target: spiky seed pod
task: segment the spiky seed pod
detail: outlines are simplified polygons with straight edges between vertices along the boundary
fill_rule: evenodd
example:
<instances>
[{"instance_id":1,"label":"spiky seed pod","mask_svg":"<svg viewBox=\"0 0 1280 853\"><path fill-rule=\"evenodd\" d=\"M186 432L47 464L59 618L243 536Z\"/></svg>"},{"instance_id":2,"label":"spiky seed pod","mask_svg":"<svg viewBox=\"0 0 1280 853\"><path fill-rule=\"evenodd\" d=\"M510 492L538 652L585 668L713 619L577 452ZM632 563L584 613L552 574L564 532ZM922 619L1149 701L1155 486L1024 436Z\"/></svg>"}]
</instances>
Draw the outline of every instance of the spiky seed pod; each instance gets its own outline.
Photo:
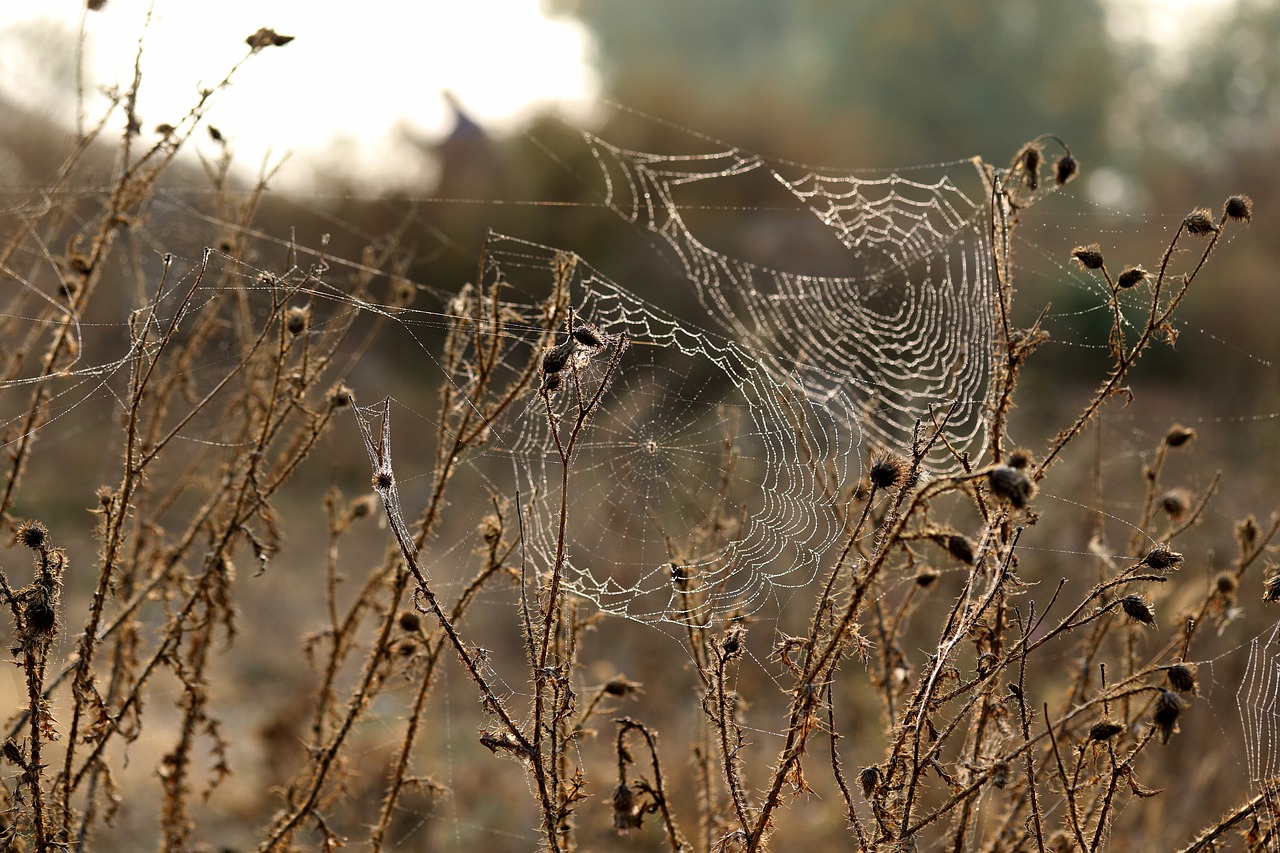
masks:
<instances>
[{"instance_id":1,"label":"spiky seed pod","mask_svg":"<svg viewBox=\"0 0 1280 853\"><path fill-rule=\"evenodd\" d=\"M1123 731L1124 727L1116 722L1107 720L1095 724L1090 728L1089 736L1091 740L1100 742L1108 740Z\"/></svg>"},{"instance_id":2,"label":"spiky seed pod","mask_svg":"<svg viewBox=\"0 0 1280 853\"><path fill-rule=\"evenodd\" d=\"M1146 280L1149 274L1142 266L1131 266L1125 268L1117 278L1116 282L1118 289L1129 289L1134 287Z\"/></svg>"},{"instance_id":3,"label":"spiky seed pod","mask_svg":"<svg viewBox=\"0 0 1280 853\"><path fill-rule=\"evenodd\" d=\"M1264 584L1263 601L1272 602L1280 601L1280 574L1269 577L1265 580Z\"/></svg>"},{"instance_id":4,"label":"spiky seed pod","mask_svg":"<svg viewBox=\"0 0 1280 853\"><path fill-rule=\"evenodd\" d=\"M374 489L380 493L387 491L394 485L394 476L390 469L380 469L373 474L371 481Z\"/></svg>"},{"instance_id":5,"label":"spiky seed pod","mask_svg":"<svg viewBox=\"0 0 1280 853\"><path fill-rule=\"evenodd\" d=\"M1215 590L1217 595L1225 597L1234 597L1238 587L1238 582L1235 576L1230 572L1220 572L1214 579Z\"/></svg>"},{"instance_id":6,"label":"spiky seed pod","mask_svg":"<svg viewBox=\"0 0 1280 853\"><path fill-rule=\"evenodd\" d=\"M407 632L414 633L418 632L421 627L421 619L419 614L413 611L402 611L398 617L398 623L401 629Z\"/></svg>"},{"instance_id":7,"label":"spiky seed pod","mask_svg":"<svg viewBox=\"0 0 1280 853\"><path fill-rule=\"evenodd\" d=\"M1017 509L1023 509L1034 496L1036 492L1036 486L1023 471L1009 466L1002 465L994 468L988 473L988 482L992 492L998 498L1008 503Z\"/></svg>"},{"instance_id":8,"label":"spiky seed pod","mask_svg":"<svg viewBox=\"0 0 1280 853\"><path fill-rule=\"evenodd\" d=\"M744 632L741 627L735 626L728 633L722 643L722 648L727 657L736 657L741 651L742 636Z\"/></svg>"},{"instance_id":9,"label":"spiky seed pod","mask_svg":"<svg viewBox=\"0 0 1280 853\"><path fill-rule=\"evenodd\" d=\"M1175 423L1167 432L1164 437L1165 444L1173 448L1178 448L1183 446L1196 437L1197 433L1193 428L1189 428L1177 423Z\"/></svg>"},{"instance_id":10,"label":"spiky seed pod","mask_svg":"<svg viewBox=\"0 0 1280 853\"><path fill-rule=\"evenodd\" d=\"M1054 169L1054 178L1056 186L1063 186L1075 177L1079 171L1079 165L1075 158L1068 154L1061 157L1055 162Z\"/></svg>"},{"instance_id":11,"label":"spiky seed pod","mask_svg":"<svg viewBox=\"0 0 1280 853\"><path fill-rule=\"evenodd\" d=\"M1183 555L1169 549L1166 545L1158 544L1149 551L1142 561L1143 564L1157 571L1167 571L1178 567L1183 561Z\"/></svg>"},{"instance_id":12,"label":"spiky seed pod","mask_svg":"<svg viewBox=\"0 0 1280 853\"><path fill-rule=\"evenodd\" d=\"M1216 232L1219 228L1208 208L1197 208L1185 217L1183 221L1183 226L1187 232L1194 236L1204 236Z\"/></svg>"},{"instance_id":13,"label":"spiky seed pod","mask_svg":"<svg viewBox=\"0 0 1280 853\"><path fill-rule=\"evenodd\" d=\"M906 469L902 460L893 454L886 454L875 460L871 467L869 476L872 484L878 489L891 489L896 488L904 482L906 477Z\"/></svg>"},{"instance_id":14,"label":"spiky seed pod","mask_svg":"<svg viewBox=\"0 0 1280 853\"><path fill-rule=\"evenodd\" d=\"M1009 763L1005 761L998 761L992 766L991 777L992 784L997 788L1004 789L1008 784L1011 776Z\"/></svg>"},{"instance_id":15,"label":"spiky seed pod","mask_svg":"<svg viewBox=\"0 0 1280 853\"><path fill-rule=\"evenodd\" d=\"M42 550L47 549L49 544L48 531L45 525L39 521L31 520L23 523L17 530L17 540L26 547L33 550Z\"/></svg>"},{"instance_id":16,"label":"spiky seed pod","mask_svg":"<svg viewBox=\"0 0 1280 853\"><path fill-rule=\"evenodd\" d=\"M1124 612L1131 620L1154 628L1156 624L1155 616L1147 600L1141 594L1128 594L1121 599L1121 606Z\"/></svg>"},{"instance_id":17,"label":"spiky seed pod","mask_svg":"<svg viewBox=\"0 0 1280 853\"><path fill-rule=\"evenodd\" d=\"M57 623L56 612L45 596L41 595L32 595L23 608L23 615L26 636L31 639L40 639L52 637Z\"/></svg>"},{"instance_id":18,"label":"spiky seed pod","mask_svg":"<svg viewBox=\"0 0 1280 853\"><path fill-rule=\"evenodd\" d=\"M947 536L945 544L948 553L956 559L967 565L972 565L976 558L974 543L965 536L957 534Z\"/></svg>"},{"instance_id":19,"label":"spiky seed pod","mask_svg":"<svg viewBox=\"0 0 1280 853\"><path fill-rule=\"evenodd\" d=\"M864 797L869 799L880 783L881 775L879 768L876 766L870 766L863 769L859 775L859 781Z\"/></svg>"},{"instance_id":20,"label":"spiky seed pod","mask_svg":"<svg viewBox=\"0 0 1280 853\"><path fill-rule=\"evenodd\" d=\"M1179 693L1188 693L1195 695L1198 691L1197 687L1196 670L1193 666L1184 663L1180 663L1169 667L1167 671L1168 680L1172 688Z\"/></svg>"},{"instance_id":21,"label":"spiky seed pod","mask_svg":"<svg viewBox=\"0 0 1280 853\"><path fill-rule=\"evenodd\" d=\"M1174 692L1162 689L1156 701L1153 717L1153 722L1160 734L1162 744L1167 744L1169 738L1177 729L1177 722L1182 712L1186 707L1186 703Z\"/></svg>"},{"instance_id":22,"label":"spiky seed pod","mask_svg":"<svg viewBox=\"0 0 1280 853\"><path fill-rule=\"evenodd\" d=\"M1102 269L1105 262L1099 244L1095 243L1084 246L1079 246L1072 250L1072 258L1077 261L1083 269L1090 270Z\"/></svg>"},{"instance_id":23,"label":"spiky seed pod","mask_svg":"<svg viewBox=\"0 0 1280 853\"><path fill-rule=\"evenodd\" d=\"M1224 205L1224 212L1227 218L1236 221L1250 222L1252 211L1252 200L1248 195L1238 194L1228 198Z\"/></svg>"},{"instance_id":24,"label":"spiky seed pod","mask_svg":"<svg viewBox=\"0 0 1280 853\"><path fill-rule=\"evenodd\" d=\"M930 567L924 567L915 575L915 582L918 587L925 589L930 588L939 578L940 574L937 570Z\"/></svg>"}]
</instances>

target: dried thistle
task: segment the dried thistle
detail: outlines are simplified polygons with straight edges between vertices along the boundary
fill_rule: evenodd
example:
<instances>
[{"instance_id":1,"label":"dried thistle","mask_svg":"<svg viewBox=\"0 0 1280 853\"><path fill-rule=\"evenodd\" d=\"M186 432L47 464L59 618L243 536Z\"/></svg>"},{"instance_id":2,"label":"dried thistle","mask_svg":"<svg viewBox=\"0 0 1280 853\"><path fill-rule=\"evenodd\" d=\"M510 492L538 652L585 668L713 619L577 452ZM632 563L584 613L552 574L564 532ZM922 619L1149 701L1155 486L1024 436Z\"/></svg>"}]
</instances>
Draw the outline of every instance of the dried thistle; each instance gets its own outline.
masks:
<instances>
[{"instance_id":1,"label":"dried thistle","mask_svg":"<svg viewBox=\"0 0 1280 853\"><path fill-rule=\"evenodd\" d=\"M1022 470L1009 466L1002 465L994 467L988 474L988 482L992 492L998 498L1008 503L1017 509L1023 509L1036 494L1036 486Z\"/></svg>"},{"instance_id":2,"label":"dried thistle","mask_svg":"<svg viewBox=\"0 0 1280 853\"><path fill-rule=\"evenodd\" d=\"M1141 563L1157 571L1167 571L1178 567L1183 561L1183 555L1173 551L1163 544L1157 544L1146 554Z\"/></svg>"},{"instance_id":3,"label":"dried thistle","mask_svg":"<svg viewBox=\"0 0 1280 853\"><path fill-rule=\"evenodd\" d=\"M603 689L606 694L616 697L628 697L643 692L643 687L641 683L632 681L620 675L615 677L605 684Z\"/></svg>"},{"instance_id":4,"label":"dried thistle","mask_svg":"<svg viewBox=\"0 0 1280 853\"><path fill-rule=\"evenodd\" d=\"M1029 467L1033 460L1033 454L1029 449L1023 448L1016 448L1009 453L1006 463L1008 466L1019 470L1023 470Z\"/></svg>"},{"instance_id":5,"label":"dried thistle","mask_svg":"<svg viewBox=\"0 0 1280 853\"><path fill-rule=\"evenodd\" d=\"M1072 258L1085 270L1097 270L1103 268L1105 261L1099 244L1096 243L1077 247L1071 253Z\"/></svg>"},{"instance_id":6,"label":"dried thistle","mask_svg":"<svg viewBox=\"0 0 1280 853\"><path fill-rule=\"evenodd\" d=\"M1161 498L1160 505L1162 509L1169 517L1173 521L1177 522L1184 518L1191 506L1191 495L1184 489L1178 488L1169 491Z\"/></svg>"},{"instance_id":7,"label":"dried thistle","mask_svg":"<svg viewBox=\"0 0 1280 853\"><path fill-rule=\"evenodd\" d=\"M1280 574L1275 574L1266 579L1264 583L1263 601L1272 602L1280 601Z\"/></svg>"},{"instance_id":8,"label":"dried thistle","mask_svg":"<svg viewBox=\"0 0 1280 853\"><path fill-rule=\"evenodd\" d=\"M44 524L35 520L31 520L20 525L16 533L17 541L27 548L34 550L45 550L48 546L48 530Z\"/></svg>"},{"instance_id":9,"label":"dried thistle","mask_svg":"<svg viewBox=\"0 0 1280 853\"><path fill-rule=\"evenodd\" d=\"M1076 159L1069 154L1059 158L1054 165L1054 173L1055 185L1059 186L1063 186L1075 177L1079 171L1079 165Z\"/></svg>"},{"instance_id":10,"label":"dried thistle","mask_svg":"<svg viewBox=\"0 0 1280 853\"><path fill-rule=\"evenodd\" d=\"M1226 217L1234 221L1250 222L1252 213L1252 200L1248 195L1238 194L1228 198L1224 205L1224 213Z\"/></svg>"},{"instance_id":11,"label":"dried thistle","mask_svg":"<svg viewBox=\"0 0 1280 853\"><path fill-rule=\"evenodd\" d=\"M307 329L310 319L310 312L309 308L302 306L292 306L287 311L285 315L285 326L289 334L296 336L301 334Z\"/></svg>"},{"instance_id":12,"label":"dried thistle","mask_svg":"<svg viewBox=\"0 0 1280 853\"><path fill-rule=\"evenodd\" d=\"M891 454L884 454L875 460L871 467L869 476L872 485L879 489L893 489L902 485L906 478L907 473L905 463L898 456Z\"/></svg>"},{"instance_id":13,"label":"dried thistle","mask_svg":"<svg viewBox=\"0 0 1280 853\"><path fill-rule=\"evenodd\" d=\"M950 534L944 538L944 546L950 555L966 565L972 565L976 558L975 545L969 538L959 534Z\"/></svg>"},{"instance_id":14,"label":"dried thistle","mask_svg":"<svg viewBox=\"0 0 1280 853\"><path fill-rule=\"evenodd\" d=\"M1205 236L1219 230L1210 210L1206 208L1197 208L1185 217L1183 221L1183 226L1187 232L1194 236Z\"/></svg>"},{"instance_id":15,"label":"dried thistle","mask_svg":"<svg viewBox=\"0 0 1280 853\"><path fill-rule=\"evenodd\" d=\"M1100 742L1108 740L1123 731L1124 727L1120 724L1110 720L1106 720L1095 724L1090 728L1089 735L1091 740Z\"/></svg>"},{"instance_id":16,"label":"dried thistle","mask_svg":"<svg viewBox=\"0 0 1280 853\"><path fill-rule=\"evenodd\" d=\"M283 46L293 41L295 37L280 34L270 28L262 27L246 38L245 43L255 50L260 50L266 47L277 46Z\"/></svg>"},{"instance_id":17,"label":"dried thistle","mask_svg":"<svg viewBox=\"0 0 1280 853\"><path fill-rule=\"evenodd\" d=\"M1131 266L1125 268L1117 278L1116 282L1118 289L1129 289L1134 287L1146 280L1149 274L1142 266Z\"/></svg>"},{"instance_id":18,"label":"dried thistle","mask_svg":"<svg viewBox=\"0 0 1280 853\"><path fill-rule=\"evenodd\" d=\"M1157 699L1153 716L1153 723L1160 734L1162 744L1167 744L1169 738L1177 729L1177 722L1182 712L1187 707L1185 701L1172 691L1161 689Z\"/></svg>"},{"instance_id":19,"label":"dried thistle","mask_svg":"<svg viewBox=\"0 0 1280 853\"><path fill-rule=\"evenodd\" d=\"M1178 663L1168 668L1166 672L1171 687L1179 693L1189 693L1195 696L1198 692L1197 685L1196 670L1194 666L1183 663Z\"/></svg>"},{"instance_id":20,"label":"dried thistle","mask_svg":"<svg viewBox=\"0 0 1280 853\"><path fill-rule=\"evenodd\" d=\"M933 586L940 576L939 572L931 567L922 567L915 577L915 582L917 586L923 589L927 589Z\"/></svg>"},{"instance_id":21,"label":"dried thistle","mask_svg":"<svg viewBox=\"0 0 1280 853\"><path fill-rule=\"evenodd\" d=\"M875 765L864 768L859 775L859 781L864 797L869 799L880 783L881 775L879 768Z\"/></svg>"},{"instance_id":22,"label":"dried thistle","mask_svg":"<svg viewBox=\"0 0 1280 853\"><path fill-rule=\"evenodd\" d=\"M641 810L636 807L634 791L630 786L623 782L614 789L610 799L613 812L613 825L620 832L624 832L641 827L643 815Z\"/></svg>"},{"instance_id":23,"label":"dried thistle","mask_svg":"<svg viewBox=\"0 0 1280 853\"><path fill-rule=\"evenodd\" d=\"M1144 596L1135 593L1124 596L1121 600L1121 607L1130 620L1152 627L1156 627L1156 620L1150 605Z\"/></svg>"},{"instance_id":24,"label":"dried thistle","mask_svg":"<svg viewBox=\"0 0 1280 853\"><path fill-rule=\"evenodd\" d=\"M1166 433L1164 437L1165 444L1172 448L1178 448L1183 446L1195 438L1197 434L1194 429L1175 423Z\"/></svg>"}]
</instances>

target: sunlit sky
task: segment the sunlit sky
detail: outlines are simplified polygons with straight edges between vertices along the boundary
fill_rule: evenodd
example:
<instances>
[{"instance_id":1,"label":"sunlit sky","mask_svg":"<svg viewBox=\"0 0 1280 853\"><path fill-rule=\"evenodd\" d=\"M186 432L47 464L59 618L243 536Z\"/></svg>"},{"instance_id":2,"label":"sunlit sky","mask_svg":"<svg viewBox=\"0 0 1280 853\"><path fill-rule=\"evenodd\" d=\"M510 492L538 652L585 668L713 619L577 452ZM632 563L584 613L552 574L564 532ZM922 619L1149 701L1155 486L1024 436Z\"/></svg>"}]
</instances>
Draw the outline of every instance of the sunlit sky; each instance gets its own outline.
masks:
<instances>
[{"instance_id":1,"label":"sunlit sky","mask_svg":"<svg viewBox=\"0 0 1280 853\"><path fill-rule=\"evenodd\" d=\"M227 132L239 162L255 168L267 156L291 155L284 179L303 182L318 169L344 168L354 177L390 185L405 163L422 161L409 156L404 130L421 139L439 138L451 125L444 92L452 92L476 120L494 131L514 127L533 107L553 103L572 115L585 116L596 94L589 34L571 18L547 18L538 0L365 0L343 3L302 0L228 0L199 4L186 0L108 0L100 12L85 12L83 0L0 1L0 93L47 110L69 122L74 118L75 43L83 19L86 36L86 72L91 96L98 86L128 86L140 34L145 31L142 94L138 110L146 132L163 122L176 122L194 102L197 87L216 83L247 50L243 39L264 25L296 38L287 47L266 49L239 72L231 89L220 95L208 121ZM1206 7L1220 7L1226 0L1111 0L1113 26L1123 36L1147 38L1165 46L1176 45L1188 20L1203 21ZM91 117L101 112L102 100L88 102Z\"/></svg>"},{"instance_id":2,"label":"sunlit sky","mask_svg":"<svg viewBox=\"0 0 1280 853\"><path fill-rule=\"evenodd\" d=\"M387 175L404 153L402 128L424 138L440 137L452 124L444 93L450 90L478 122L497 131L513 125L533 106L553 102L571 113L586 110L594 94L594 78L588 67L588 34L571 18L546 18L536 0L364 0L342 3L307 0L221 0L212 4L183 0L109 0L101 11L85 13L83 0L4 1L0 6L0 89L5 96L44 108L74 121L74 101L64 97L74 90L74 47L83 17L86 34L86 72L94 86L129 86L139 35L143 33L143 86L138 112L147 133L162 122L175 123L192 106L199 86L215 84L246 51L245 38L264 25L296 39L285 47L265 49L238 72L231 89L221 94L208 119L233 141L237 160L257 167L269 150L276 156L292 152L286 175L334 165L333 140L341 139L341 166L362 174ZM63 42L45 37L50 28L64 32ZM149 27L144 27L149 6L153 8Z\"/></svg>"}]
</instances>

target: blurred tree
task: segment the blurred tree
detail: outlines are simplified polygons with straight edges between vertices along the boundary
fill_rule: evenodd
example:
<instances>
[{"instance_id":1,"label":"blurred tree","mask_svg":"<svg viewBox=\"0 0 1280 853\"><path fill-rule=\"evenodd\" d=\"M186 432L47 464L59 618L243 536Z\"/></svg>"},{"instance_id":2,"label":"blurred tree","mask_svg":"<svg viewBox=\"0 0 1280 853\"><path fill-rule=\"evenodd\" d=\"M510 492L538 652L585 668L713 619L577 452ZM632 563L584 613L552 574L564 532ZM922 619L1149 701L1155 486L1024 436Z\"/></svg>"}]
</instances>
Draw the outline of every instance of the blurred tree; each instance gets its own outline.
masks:
<instances>
[{"instance_id":1,"label":"blurred tree","mask_svg":"<svg viewBox=\"0 0 1280 853\"><path fill-rule=\"evenodd\" d=\"M1048 4L1030 0L857 0L799 0L784 4L763 0L621 3L604 0L548 0L553 11L578 17L597 39L596 61L608 92L627 105L700 128L756 125L744 143L773 142L765 150L797 151L796 140L785 138L799 119L824 134L802 146L803 156L870 165L928 161L975 154L1001 161L1030 137L1050 130L1066 138L1081 156L1097 164L1106 150L1106 117L1123 87L1101 0ZM759 130L761 116L777 116L770 133Z\"/></svg>"}]
</instances>

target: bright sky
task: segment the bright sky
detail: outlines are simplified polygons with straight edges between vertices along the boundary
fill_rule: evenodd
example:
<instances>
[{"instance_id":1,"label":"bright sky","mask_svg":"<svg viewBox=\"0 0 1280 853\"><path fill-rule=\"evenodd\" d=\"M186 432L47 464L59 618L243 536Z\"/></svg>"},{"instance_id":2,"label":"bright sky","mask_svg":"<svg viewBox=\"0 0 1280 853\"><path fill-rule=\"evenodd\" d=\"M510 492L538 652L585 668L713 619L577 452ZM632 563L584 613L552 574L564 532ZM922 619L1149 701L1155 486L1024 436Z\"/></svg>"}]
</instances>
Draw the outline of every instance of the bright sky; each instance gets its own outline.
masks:
<instances>
[{"instance_id":1,"label":"bright sky","mask_svg":"<svg viewBox=\"0 0 1280 853\"><path fill-rule=\"evenodd\" d=\"M187 0L156 0L143 49L143 86L138 113L148 134L161 122L176 122L193 104L198 86L215 84L248 49L243 40L262 26L296 37L287 47L265 49L238 72L233 88L221 95L209 118L234 144L237 160L255 169L269 150L276 155L293 152L283 178L305 179L312 169L334 166L333 139L343 139L340 163L355 172L387 179L405 152L399 126L431 138L445 133L451 125L443 92L452 90L473 117L489 128L511 127L533 106L553 102L574 114L588 110L595 84L587 66L589 43L586 32L572 19L544 17L536 0L362 0L342 3L311 0L227 0L200 4ZM74 47L85 0L43 0L39 2L0 2L0 90L8 97L47 108L72 121L75 101L59 100L74 89ZM92 84L127 88L150 0L108 0L101 11L84 13L89 73ZM50 28L64 32L62 43L45 35Z\"/></svg>"},{"instance_id":2,"label":"bright sky","mask_svg":"<svg viewBox=\"0 0 1280 853\"><path fill-rule=\"evenodd\" d=\"M494 131L514 127L533 106L554 103L581 121L591 108L596 84L588 65L591 46L586 31L570 18L547 19L536 0L361 0L340 3L323 0L108 0L101 11L84 13L84 0L0 0L0 93L56 113L69 122L74 118L75 42L82 18L86 29L87 69L92 84L128 88L138 39L151 4L155 9L145 40L142 95L138 111L146 133L162 122L176 122L193 103L197 86L215 84L246 51L245 38L262 26L297 38L286 47L265 49L241 70L232 89L222 94L208 119L232 140L238 163L255 170L270 150L276 158L290 152L292 159L276 183L301 184L316 170L344 168L354 176L390 187L417 178L404 170L422 167L422 157L413 157L401 128L431 139L448 131L449 115L443 93L451 90L475 119ZM1179 43L1190 21L1202 21L1205 8L1220 9L1227 0L1109 0L1116 33L1169 48ZM1176 48L1165 52L1174 61L1179 53Z\"/></svg>"}]
</instances>

